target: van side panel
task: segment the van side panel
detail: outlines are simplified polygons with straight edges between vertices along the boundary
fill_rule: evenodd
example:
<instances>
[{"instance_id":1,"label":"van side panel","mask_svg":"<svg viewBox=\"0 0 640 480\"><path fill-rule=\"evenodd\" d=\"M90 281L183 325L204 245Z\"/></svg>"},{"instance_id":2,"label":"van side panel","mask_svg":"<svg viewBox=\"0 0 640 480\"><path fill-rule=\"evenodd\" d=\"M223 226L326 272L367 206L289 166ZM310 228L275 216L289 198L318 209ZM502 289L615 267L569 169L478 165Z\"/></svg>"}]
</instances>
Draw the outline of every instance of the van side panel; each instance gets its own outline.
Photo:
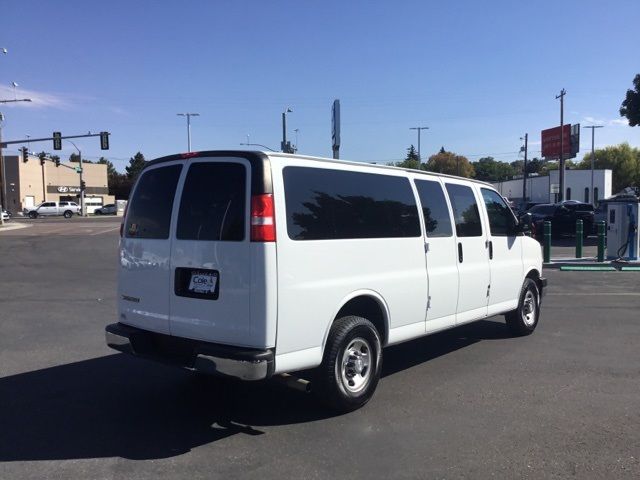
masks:
<instances>
[{"instance_id":1,"label":"van side panel","mask_svg":"<svg viewBox=\"0 0 640 480\"><path fill-rule=\"evenodd\" d=\"M259 348L275 348L276 340L277 318L277 264L276 243L264 242L251 243L251 288L250 309L252 346Z\"/></svg>"},{"instance_id":2,"label":"van side panel","mask_svg":"<svg viewBox=\"0 0 640 480\"><path fill-rule=\"evenodd\" d=\"M427 279L424 255L424 241L421 235L408 238L361 238L318 240L292 240L288 235L283 173L283 168L291 166L328 168L319 162L306 159L272 157L271 162L276 213L278 256L278 322L276 348L276 371L283 371L278 359L282 358L285 364L299 369L317 366L321 363L325 339L338 309L353 292L364 289L373 291L383 298L389 309L389 338L407 339L405 332L413 336L424 335L427 300ZM336 165L328 167L333 170L340 170L379 173L379 171L365 165L361 167ZM404 172L385 172L386 175L408 178Z\"/></svg>"}]
</instances>

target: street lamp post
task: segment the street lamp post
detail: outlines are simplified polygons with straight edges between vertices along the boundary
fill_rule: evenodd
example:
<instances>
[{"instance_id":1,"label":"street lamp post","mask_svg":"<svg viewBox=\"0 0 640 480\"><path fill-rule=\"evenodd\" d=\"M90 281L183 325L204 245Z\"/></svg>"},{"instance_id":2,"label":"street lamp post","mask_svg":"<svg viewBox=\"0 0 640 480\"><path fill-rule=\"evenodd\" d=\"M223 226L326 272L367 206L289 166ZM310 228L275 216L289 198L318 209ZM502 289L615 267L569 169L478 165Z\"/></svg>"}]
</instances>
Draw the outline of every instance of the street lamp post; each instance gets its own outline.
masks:
<instances>
[{"instance_id":1,"label":"street lamp post","mask_svg":"<svg viewBox=\"0 0 640 480\"><path fill-rule=\"evenodd\" d=\"M287 142L286 135L286 114L291 112L294 111L290 108L288 106L282 114L282 139L283 137L281 148L282 152L287 153L292 153L290 148L290 144L291 143Z\"/></svg>"},{"instance_id":2,"label":"street lamp post","mask_svg":"<svg viewBox=\"0 0 640 480\"><path fill-rule=\"evenodd\" d=\"M595 207L594 184L594 172L595 158L594 137L594 133L596 128L603 128L603 125L594 125L592 126L585 126L584 128L591 129L592 133L592 145L591 168L591 202Z\"/></svg>"},{"instance_id":3,"label":"street lamp post","mask_svg":"<svg viewBox=\"0 0 640 480\"><path fill-rule=\"evenodd\" d=\"M178 116L182 116L187 118L187 125L188 145L188 152L191 152L191 137L190 118L193 116L198 116L201 114L197 113L177 113Z\"/></svg>"},{"instance_id":4,"label":"street lamp post","mask_svg":"<svg viewBox=\"0 0 640 480\"><path fill-rule=\"evenodd\" d=\"M419 163L421 163L421 130L426 130L430 128L428 127L410 127L410 130L417 130L418 134L418 155Z\"/></svg>"}]
</instances>

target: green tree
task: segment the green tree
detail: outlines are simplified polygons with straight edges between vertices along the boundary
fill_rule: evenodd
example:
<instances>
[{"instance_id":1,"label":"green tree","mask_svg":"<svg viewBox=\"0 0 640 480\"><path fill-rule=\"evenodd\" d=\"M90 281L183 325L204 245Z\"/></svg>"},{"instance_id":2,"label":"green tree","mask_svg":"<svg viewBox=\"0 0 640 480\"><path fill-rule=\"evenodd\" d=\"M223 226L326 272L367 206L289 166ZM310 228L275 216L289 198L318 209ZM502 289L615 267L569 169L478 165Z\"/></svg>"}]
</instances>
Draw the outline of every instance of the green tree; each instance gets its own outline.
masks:
<instances>
[{"instance_id":1,"label":"green tree","mask_svg":"<svg viewBox=\"0 0 640 480\"><path fill-rule=\"evenodd\" d=\"M424 169L429 171L454 175L470 178L474 177L475 173L474 168L466 157L450 152L444 150L444 146L440 151L440 152L430 157Z\"/></svg>"},{"instance_id":2,"label":"green tree","mask_svg":"<svg viewBox=\"0 0 640 480\"><path fill-rule=\"evenodd\" d=\"M625 100L623 101L619 111L620 115L626 117L629 121L630 126L640 126L640 74L637 74L633 81L634 89L628 89L627 91Z\"/></svg>"},{"instance_id":3,"label":"green tree","mask_svg":"<svg viewBox=\"0 0 640 480\"><path fill-rule=\"evenodd\" d=\"M129 166L125 167L127 177L132 181L136 179L145 165L145 160L144 156L141 152L137 152L134 157L130 158Z\"/></svg>"},{"instance_id":4,"label":"green tree","mask_svg":"<svg viewBox=\"0 0 640 480\"><path fill-rule=\"evenodd\" d=\"M69 157L69 162L79 163L80 158L79 154L75 153L72 153ZM93 163L93 162L87 159L83 158L82 161L84 163Z\"/></svg>"},{"instance_id":5,"label":"green tree","mask_svg":"<svg viewBox=\"0 0 640 480\"><path fill-rule=\"evenodd\" d=\"M609 146L603 149L597 149L595 152L595 158L594 165L596 169L611 169L613 178L612 181L612 188L614 193L618 192L628 186L640 186L640 149L631 147L627 142L619 145ZM578 165L579 169L591 169L591 153L587 153Z\"/></svg>"},{"instance_id":6,"label":"green tree","mask_svg":"<svg viewBox=\"0 0 640 480\"><path fill-rule=\"evenodd\" d=\"M512 177L515 173L511 165L505 162L497 161L492 157L483 157L476 162L472 162L472 165L475 171L475 178L479 180L490 182L503 181Z\"/></svg>"},{"instance_id":7,"label":"green tree","mask_svg":"<svg viewBox=\"0 0 640 480\"><path fill-rule=\"evenodd\" d=\"M400 161L394 165L402 168L419 169L421 168L421 163L418 156L413 144L407 149L407 155L405 159L401 162Z\"/></svg>"},{"instance_id":8,"label":"green tree","mask_svg":"<svg viewBox=\"0 0 640 480\"><path fill-rule=\"evenodd\" d=\"M100 157L100 158L97 162L97 164L103 164L107 166L107 175L110 176L116 175L118 173L113 163L106 158L104 157Z\"/></svg>"}]
</instances>

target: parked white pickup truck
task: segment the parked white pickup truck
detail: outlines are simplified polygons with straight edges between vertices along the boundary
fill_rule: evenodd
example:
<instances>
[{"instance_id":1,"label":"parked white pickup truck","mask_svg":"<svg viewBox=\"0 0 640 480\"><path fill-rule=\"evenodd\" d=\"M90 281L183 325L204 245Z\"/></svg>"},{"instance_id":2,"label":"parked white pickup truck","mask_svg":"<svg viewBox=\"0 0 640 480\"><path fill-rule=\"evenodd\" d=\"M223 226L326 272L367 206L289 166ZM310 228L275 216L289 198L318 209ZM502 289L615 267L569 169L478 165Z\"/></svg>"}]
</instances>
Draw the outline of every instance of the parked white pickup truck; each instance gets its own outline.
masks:
<instances>
[{"instance_id":1,"label":"parked white pickup truck","mask_svg":"<svg viewBox=\"0 0 640 480\"><path fill-rule=\"evenodd\" d=\"M32 207L24 208L23 210L24 216L28 216L30 218L36 218L40 216L63 216L66 218L71 218L75 214L80 214L80 209L77 203L69 201L62 201L60 202L44 202Z\"/></svg>"}]
</instances>

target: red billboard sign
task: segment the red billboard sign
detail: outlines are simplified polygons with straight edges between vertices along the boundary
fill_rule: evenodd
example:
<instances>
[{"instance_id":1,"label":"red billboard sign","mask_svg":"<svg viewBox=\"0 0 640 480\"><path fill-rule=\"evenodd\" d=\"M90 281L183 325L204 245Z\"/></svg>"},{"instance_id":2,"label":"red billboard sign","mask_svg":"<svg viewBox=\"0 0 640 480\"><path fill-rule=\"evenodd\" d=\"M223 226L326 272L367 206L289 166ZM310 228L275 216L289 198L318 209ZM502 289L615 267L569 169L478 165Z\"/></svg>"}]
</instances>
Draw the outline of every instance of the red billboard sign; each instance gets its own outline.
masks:
<instances>
[{"instance_id":1,"label":"red billboard sign","mask_svg":"<svg viewBox=\"0 0 640 480\"><path fill-rule=\"evenodd\" d=\"M559 126L544 130L541 133L541 152L543 158L550 159L557 159L560 157L561 141L561 127ZM567 124L563 126L563 157L568 158L573 157L571 137L571 124Z\"/></svg>"}]
</instances>

